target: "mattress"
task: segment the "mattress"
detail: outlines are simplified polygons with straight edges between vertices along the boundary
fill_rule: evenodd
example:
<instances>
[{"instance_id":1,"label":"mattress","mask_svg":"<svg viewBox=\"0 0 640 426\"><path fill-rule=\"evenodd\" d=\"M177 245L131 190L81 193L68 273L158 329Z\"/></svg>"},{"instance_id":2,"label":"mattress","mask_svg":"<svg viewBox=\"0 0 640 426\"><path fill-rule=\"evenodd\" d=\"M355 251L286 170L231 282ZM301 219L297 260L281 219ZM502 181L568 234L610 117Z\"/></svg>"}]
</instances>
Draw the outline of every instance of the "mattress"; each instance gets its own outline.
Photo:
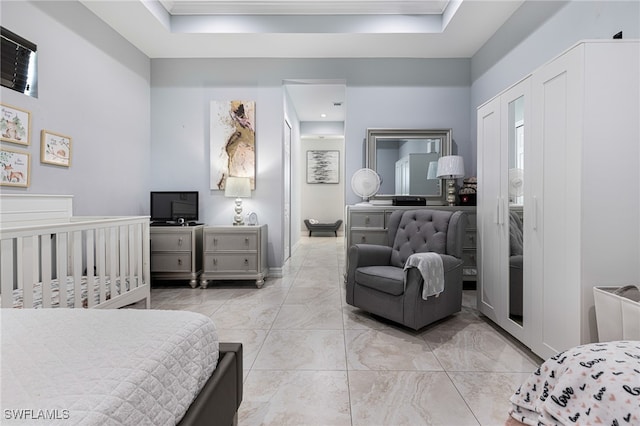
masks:
<instances>
[{"instance_id":1,"label":"mattress","mask_svg":"<svg viewBox=\"0 0 640 426\"><path fill-rule=\"evenodd\" d=\"M1 345L0 353L2 361L0 369L2 424L33 424L34 420L45 420L41 424L87 425L172 425L180 420L215 368L218 358L218 337L212 320L200 314L190 312L128 309L111 310L59 309L1 309L0 313Z\"/></svg>"},{"instance_id":2,"label":"mattress","mask_svg":"<svg viewBox=\"0 0 640 426\"><path fill-rule=\"evenodd\" d=\"M64 307L71 308L75 307L75 293L74 278L69 275L66 279L66 290L63 291L65 303ZM60 296L59 281L55 279L51 281L51 307L60 307ZM42 283L36 283L33 288L33 308L42 308ZM88 278L84 275L81 279L81 292L82 308L88 307L88 296L87 292L88 286ZM13 308L23 308L23 289L15 289L13 292ZM95 304L100 303L100 282L97 276L94 283L94 290L93 299ZM104 279L106 291L106 300L111 299L111 281L109 277ZM118 277L115 282L116 292L120 295L120 286L121 281ZM123 290L127 292L130 288L128 277L125 281L125 286Z\"/></svg>"}]
</instances>

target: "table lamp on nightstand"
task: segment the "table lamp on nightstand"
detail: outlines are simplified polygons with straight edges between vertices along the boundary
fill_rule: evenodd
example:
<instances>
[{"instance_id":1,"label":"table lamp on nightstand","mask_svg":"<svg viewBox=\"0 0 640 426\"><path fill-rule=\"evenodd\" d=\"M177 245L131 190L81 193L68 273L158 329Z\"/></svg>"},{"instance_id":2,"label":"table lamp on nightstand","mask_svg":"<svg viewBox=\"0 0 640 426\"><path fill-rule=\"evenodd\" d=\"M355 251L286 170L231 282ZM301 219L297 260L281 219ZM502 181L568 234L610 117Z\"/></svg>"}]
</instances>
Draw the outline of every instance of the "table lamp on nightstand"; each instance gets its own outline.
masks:
<instances>
[{"instance_id":1,"label":"table lamp on nightstand","mask_svg":"<svg viewBox=\"0 0 640 426\"><path fill-rule=\"evenodd\" d=\"M236 198L235 203L235 212L233 226L239 226L244 225L244 222L242 212L242 198L246 198L251 197L250 178L246 177L227 177L225 185L225 197Z\"/></svg>"},{"instance_id":2,"label":"table lamp on nightstand","mask_svg":"<svg viewBox=\"0 0 640 426\"><path fill-rule=\"evenodd\" d=\"M463 177L465 175L463 157L456 155L451 155L447 156L443 156L439 158L438 163L437 177L447 180L447 201L450 206L455 205L455 179Z\"/></svg>"}]
</instances>

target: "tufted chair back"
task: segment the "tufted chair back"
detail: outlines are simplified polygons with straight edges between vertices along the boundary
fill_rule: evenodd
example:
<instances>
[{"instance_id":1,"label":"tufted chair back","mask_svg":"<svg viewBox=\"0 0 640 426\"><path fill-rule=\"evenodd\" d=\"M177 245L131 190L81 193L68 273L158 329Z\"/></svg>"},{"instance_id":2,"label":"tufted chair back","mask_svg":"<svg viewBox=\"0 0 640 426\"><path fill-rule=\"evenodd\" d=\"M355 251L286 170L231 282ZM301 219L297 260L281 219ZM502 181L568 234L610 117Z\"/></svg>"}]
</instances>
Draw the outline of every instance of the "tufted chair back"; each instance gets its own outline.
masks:
<instances>
[{"instance_id":1,"label":"tufted chair back","mask_svg":"<svg viewBox=\"0 0 640 426\"><path fill-rule=\"evenodd\" d=\"M441 254L448 254L460 258L462 257L463 236L466 225L466 216L462 211L455 212L439 210L420 209L418 210L396 210L391 214L388 229L388 241L392 244L391 265L398 267L403 267L408 257L414 253L423 252L435 252Z\"/></svg>"}]
</instances>

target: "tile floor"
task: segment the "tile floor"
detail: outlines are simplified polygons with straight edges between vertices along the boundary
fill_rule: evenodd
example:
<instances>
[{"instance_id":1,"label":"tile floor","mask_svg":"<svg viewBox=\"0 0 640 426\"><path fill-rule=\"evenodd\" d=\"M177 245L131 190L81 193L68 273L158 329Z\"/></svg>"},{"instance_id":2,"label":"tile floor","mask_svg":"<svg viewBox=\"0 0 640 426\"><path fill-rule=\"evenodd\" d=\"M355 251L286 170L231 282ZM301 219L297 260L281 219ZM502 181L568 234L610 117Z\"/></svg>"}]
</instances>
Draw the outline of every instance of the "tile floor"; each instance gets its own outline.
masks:
<instances>
[{"instance_id":1,"label":"tile floor","mask_svg":"<svg viewBox=\"0 0 640 426\"><path fill-rule=\"evenodd\" d=\"M175 309L195 311L210 316L217 326L221 341L241 341L244 346L244 397L239 412L239 425L440 425L451 426L474 425L503 425L507 417L508 397L541 361L516 342L495 328L475 310L475 290L465 291L463 312L416 332L373 317L345 303L343 279L344 251L342 238L304 237L285 266L282 278L269 278L261 290L246 283L211 283L208 289L194 289L179 283L152 289L152 307L156 309Z\"/></svg>"}]
</instances>

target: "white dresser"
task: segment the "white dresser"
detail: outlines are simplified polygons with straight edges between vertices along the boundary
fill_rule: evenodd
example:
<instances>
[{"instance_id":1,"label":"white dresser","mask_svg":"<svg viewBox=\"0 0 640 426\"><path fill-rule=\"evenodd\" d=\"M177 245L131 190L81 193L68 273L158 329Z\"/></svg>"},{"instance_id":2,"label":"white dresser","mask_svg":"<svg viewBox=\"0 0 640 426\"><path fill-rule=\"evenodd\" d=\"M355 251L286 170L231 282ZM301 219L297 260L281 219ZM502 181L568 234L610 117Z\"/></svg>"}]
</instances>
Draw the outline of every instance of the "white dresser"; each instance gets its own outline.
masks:
<instances>
[{"instance_id":1,"label":"white dresser","mask_svg":"<svg viewBox=\"0 0 640 426\"><path fill-rule=\"evenodd\" d=\"M255 280L257 288L261 288L268 273L267 250L267 224L259 226L208 226L204 228L202 248L204 259L204 268L201 278L201 287L206 288L209 280Z\"/></svg>"},{"instance_id":2,"label":"white dresser","mask_svg":"<svg viewBox=\"0 0 640 426\"><path fill-rule=\"evenodd\" d=\"M192 287L197 287L199 276L202 270L202 255L201 250L204 225L194 226L150 226L150 248L151 252L150 263L151 275L153 279L168 280L189 280Z\"/></svg>"}]
</instances>

